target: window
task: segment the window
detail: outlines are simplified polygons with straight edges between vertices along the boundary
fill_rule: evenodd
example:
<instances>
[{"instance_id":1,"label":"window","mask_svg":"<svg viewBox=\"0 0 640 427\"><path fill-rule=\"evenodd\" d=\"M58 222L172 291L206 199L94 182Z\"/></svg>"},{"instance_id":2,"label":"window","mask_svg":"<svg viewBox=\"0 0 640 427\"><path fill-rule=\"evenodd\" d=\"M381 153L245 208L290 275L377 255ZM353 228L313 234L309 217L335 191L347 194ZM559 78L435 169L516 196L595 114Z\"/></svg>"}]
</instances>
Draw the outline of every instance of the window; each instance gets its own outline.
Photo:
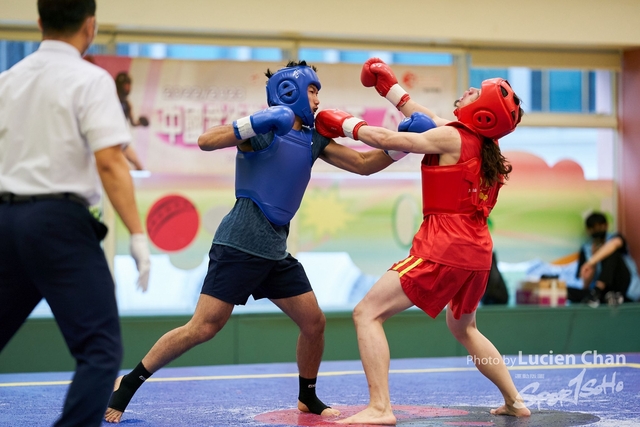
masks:
<instances>
[{"instance_id":1,"label":"window","mask_svg":"<svg viewBox=\"0 0 640 427\"><path fill-rule=\"evenodd\" d=\"M448 66L453 64L453 55L446 53L414 52L367 51L357 50L345 50L314 48L301 48L298 52L298 57L305 60L310 63L316 62L335 63L363 63L371 57L378 57L389 64L421 65L426 66Z\"/></svg>"},{"instance_id":2,"label":"window","mask_svg":"<svg viewBox=\"0 0 640 427\"><path fill-rule=\"evenodd\" d=\"M14 41L0 40L0 72L4 71L10 68L25 57L34 52L38 49L40 42L28 41ZM107 54L107 46L102 44L94 44L88 49L87 54L96 55L102 55Z\"/></svg>"},{"instance_id":3,"label":"window","mask_svg":"<svg viewBox=\"0 0 640 427\"><path fill-rule=\"evenodd\" d=\"M119 56L142 57L157 59L208 60L228 60L247 61L251 60L260 61L281 61L283 57L282 50L278 48L262 48L239 46L223 46L180 44L150 43L119 43L116 47L116 52Z\"/></svg>"},{"instance_id":4,"label":"window","mask_svg":"<svg viewBox=\"0 0 640 427\"><path fill-rule=\"evenodd\" d=\"M582 104L583 95L582 88L582 73L579 71L558 71L550 70L548 73L549 77L548 81L549 101L548 110L554 112L567 112L572 113L589 111L583 111Z\"/></svg>"},{"instance_id":5,"label":"window","mask_svg":"<svg viewBox=\"0 0 640 427\"><path fill-rule=\"evenodd\" d=\"M519 67L505 69L501 68L471 68L469 74L470 85L479 88L483 79L495 77L501 77L507 79L523 101L523 109L528 112L586 114L613 114L613 108L611 95L613 90L612 81L612 72L605 70L538 70Z\"/></svg>"},{"instance_id":6,"label":"window","mask_svg":"<svg viewBox=\"0 0 640 427\"><path fill-rule=\"evenodd\" d=\"M469 84L473 87L480 88L482 81L490 78L494 78L498 77L503 78L509 80L509 74L507 69L489 68L491 69L483 68L484 69L471 68L469 75Z\"/></svg>"},{"instance_id":7,"label":"window","mask_svg":"<svg viewBox=\"0 0 640 427\"><path fill-rule=\"evenodd\" d=\"M39 42L25 41L14 41L0 40L0 72L4 71L10 68L22 59L36 50L39 46Z\"/></svg>"}]
</instances>

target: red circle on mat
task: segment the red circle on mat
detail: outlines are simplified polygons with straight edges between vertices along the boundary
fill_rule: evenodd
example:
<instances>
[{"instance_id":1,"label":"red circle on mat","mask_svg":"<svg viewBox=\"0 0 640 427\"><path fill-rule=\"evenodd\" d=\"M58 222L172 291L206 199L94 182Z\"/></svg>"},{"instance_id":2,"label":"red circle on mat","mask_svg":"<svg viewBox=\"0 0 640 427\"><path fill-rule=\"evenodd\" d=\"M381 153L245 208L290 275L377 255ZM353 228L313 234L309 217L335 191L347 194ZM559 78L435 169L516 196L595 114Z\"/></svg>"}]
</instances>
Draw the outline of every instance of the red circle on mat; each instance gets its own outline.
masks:
<instances>
[{"instance_id":1,"label":"red circle on mat","mask_svg":"<svg viewBox=\"0 0 640 427\"><path fill-rule=\"evenodd\" d=\"M334 406L334 408L340 411L341 415L337 417L323 417L313 414L300 412L298 409L289 409L269 412L257 415L254 419L259 422L267 424L299 426L337 426L336 421L355 414L363 409L367 406ZM397 405L393 405L394 414L398 420L408 420L414 418L429 418L459 416L469 415L468 411L456 409L421 406ZM366 427L369 425L359 424L360 427Z\"/></svg>"},{"instance_id":2,"label":"red circle on mat","mask_svg":"<svg viewBox=\"0 0 640 427\"><path fill-rule=\"evenodd\" d=\"M179 195L170 195L161 198L154 203L148 213L146 224L149 237L155 246L165 251L178 251L184 248L190 244L196 236L199 226L199 214L193 203L184 197Z\"/></svg>"}]
</instances>

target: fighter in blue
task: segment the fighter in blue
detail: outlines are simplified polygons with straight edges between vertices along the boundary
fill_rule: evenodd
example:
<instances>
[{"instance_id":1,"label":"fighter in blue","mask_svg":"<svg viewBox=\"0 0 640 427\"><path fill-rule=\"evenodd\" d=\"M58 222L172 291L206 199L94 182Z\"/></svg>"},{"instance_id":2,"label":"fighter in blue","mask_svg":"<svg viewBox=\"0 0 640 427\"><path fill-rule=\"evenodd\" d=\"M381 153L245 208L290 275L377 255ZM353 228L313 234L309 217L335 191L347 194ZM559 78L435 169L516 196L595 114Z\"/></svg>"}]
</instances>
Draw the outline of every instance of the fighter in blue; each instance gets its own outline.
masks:
<instances>
[{"instance_id":1,"label":"fighter in blue","mask_svg":"<svg viewBox=\"0 0 640 427\"><path fill-rule=\"evenodd\" d=\"M389 166L394 160L382 150L358 152L321 135L314 129L314 116L320 103L318 96L321 85L315 69L302 61L291 63L274 73L267 70L267 100L269 107L229 124L214 126L199 137L198 144L203 151L210 151L237 146L236 169L236 202L230 212L225 216L215 234L209 254L210 262L194 315L188 323L163 335L131 373L117 379L105 420L109 422L119 422L129 402L141 384L155 372L190 349L213 338L224 326L230 317L235 305L245 305L251 295L256 299L268 298L297 324L300 330L296 351L300 385L297 405L299 410L325 416L339 415L338 411L324 404L316 395L315 386L324 347L325 316L321 310L303 267L287 250L287 239L291 220L297 211L310 179L312 167L317 157L344 170L363 175L375 173ZM354 124L360 126L361 120L354 118Z\"/></svg>"}]
</instances>

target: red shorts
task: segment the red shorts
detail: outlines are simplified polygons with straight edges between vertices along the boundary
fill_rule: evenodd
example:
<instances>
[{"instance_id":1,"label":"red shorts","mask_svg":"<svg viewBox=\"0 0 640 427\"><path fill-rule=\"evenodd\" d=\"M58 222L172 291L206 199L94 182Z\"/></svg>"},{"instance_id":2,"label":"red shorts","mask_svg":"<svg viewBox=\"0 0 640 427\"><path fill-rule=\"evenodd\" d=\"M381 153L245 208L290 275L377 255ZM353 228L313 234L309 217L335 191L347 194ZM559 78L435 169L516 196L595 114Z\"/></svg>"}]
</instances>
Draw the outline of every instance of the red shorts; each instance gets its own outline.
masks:
<instances>
[{"instance_id":1,"label":"red shorts","mask_svg":"<svg viewBox=\"0 0 640 427\"><path fill-rule=\"evenodd\" d=\"M485 291L490 271L471 271L436 263L413 256L407 258L393 265L390 269L398 272L403 290L412 303L427 313L431 317L435 319L448 303L455 319L459 319L462 314L468 314L475 311Z\"/></svg>"}]
</instances>

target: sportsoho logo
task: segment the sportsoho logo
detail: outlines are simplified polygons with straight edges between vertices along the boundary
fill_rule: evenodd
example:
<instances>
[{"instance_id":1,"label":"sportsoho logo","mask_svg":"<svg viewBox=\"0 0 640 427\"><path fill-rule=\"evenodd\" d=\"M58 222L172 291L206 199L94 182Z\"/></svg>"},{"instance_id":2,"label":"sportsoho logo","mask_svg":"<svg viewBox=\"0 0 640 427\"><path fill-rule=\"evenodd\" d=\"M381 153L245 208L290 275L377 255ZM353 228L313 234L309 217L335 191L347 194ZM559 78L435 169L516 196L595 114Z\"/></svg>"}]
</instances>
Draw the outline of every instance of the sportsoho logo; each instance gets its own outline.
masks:
<instances>
[{"instance_id":1,"label":"sportsoho logo","mask_svg":"<svg viewBox=\"0 0 640 427\"><path fill-rule=\"evenodd\" d=\"M517 356L506 356L490 358L467 357L467 364L484 365L496 365L502 362L507 366L527 370L551 369L564 366L568 368L579 367L583 368L579 374L568 381L566 386L557 391L542 390L540 381L533 382L520 389L519 393L524 400L527 406L537 406L539 410L544 405L551 407L570 403L578 405L580 401L602 394L611 395L622 392L624 385L619 372L605 374L587 375L587 368L612 367L625 367L627 357L623 354L599 354L596 350L583 352L579 355L569 354L570 355L554 354L552 350L548 354L524 355L520 351ZM515 374L516 378L544 378L544 374L538 373L536 374Z\"/></svg>"},{"instance_id":2,"label":"sportsoho logo","mask_svg":"<svg viewBox=\"0 0 640 427\"><path fill-rule=\"evenodd\" d=\"M607 374L590 378L586 375L587 369L583 368L581 372L575 377L568 381L567 386L557 391L552 391L540 390L541 382L533 382L521 389L519 393L528 406L536 405L540 409L542 405L546 405L550 407L557 405L563 406L567 403L572 403L576 405L580 402L601 394L609 395L610 396L620 392L624 389L624 382L616 379L618 372L613 372L609 380Z\"/></svg>"}]
</instances>

